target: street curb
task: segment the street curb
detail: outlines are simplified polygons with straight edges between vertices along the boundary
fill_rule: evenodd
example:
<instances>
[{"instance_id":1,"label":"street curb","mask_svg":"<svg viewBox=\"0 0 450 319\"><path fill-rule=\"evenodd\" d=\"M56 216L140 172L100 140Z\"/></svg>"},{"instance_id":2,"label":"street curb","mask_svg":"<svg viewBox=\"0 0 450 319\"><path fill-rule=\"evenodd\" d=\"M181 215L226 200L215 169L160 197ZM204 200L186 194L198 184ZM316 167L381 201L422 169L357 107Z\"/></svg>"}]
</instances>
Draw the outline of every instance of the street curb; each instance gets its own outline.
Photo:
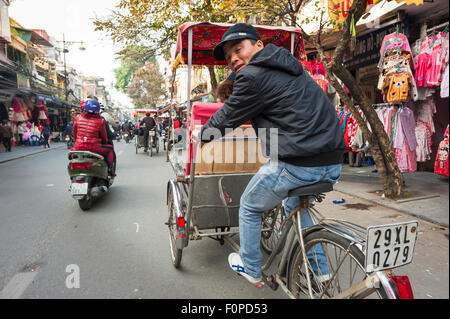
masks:
<instances>
[{"instance_id":1,"label":"street curb","mask_svg":"<svg viewBox=\"0 0 450 319\"><path fill-rule=\"evenodd\" d=\"M371 199L369 199L360 195L337 189L335 186L334 191L335 191L352 196L358 198L368 201L381 206L401 212L412 216L417 217L432 223L438 225L449 228L449 224L442 223L423 215L416 214L407 209L403 209L392 205Z\"/></svg>"},{"instance_id":2,"label":"street curb","mask_svg":"<svg viewBox=\"0 0 450 319\"><path fill-rule=\"evenodd\" d=\"M28 157L45 152L51 151L57 149L65 147L65 145L59 145L48 149L44 149L37 151L33 153L28 154L19 156L14 158L4 160L0 160L0 164L1 164L24 158Z\"/></svg>"}]
</instances>

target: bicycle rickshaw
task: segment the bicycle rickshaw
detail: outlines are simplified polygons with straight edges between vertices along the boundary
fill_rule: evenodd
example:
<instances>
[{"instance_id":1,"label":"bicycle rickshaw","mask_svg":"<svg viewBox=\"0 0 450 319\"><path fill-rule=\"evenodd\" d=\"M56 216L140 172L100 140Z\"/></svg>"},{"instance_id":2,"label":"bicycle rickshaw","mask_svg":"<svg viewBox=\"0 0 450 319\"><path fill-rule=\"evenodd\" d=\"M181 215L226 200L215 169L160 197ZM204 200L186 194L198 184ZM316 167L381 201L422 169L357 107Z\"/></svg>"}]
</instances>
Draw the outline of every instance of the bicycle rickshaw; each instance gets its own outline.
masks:
<instances>
[{"instance_id":1,"label":"bicycle rickshaw","mask_svg":"<svg viewBox=\"0 0 450 319\"><path fill-rule=\"evenodd\" d=\"M262 227L261 246L269 255L262 268L264 281L272 290L281 287L290 298L403 298L412 296L402 292L411 292L407 276L393 276L390 269L411 263L417 232L417 221L385 225L372 226L367 229L347 221L325 218L314 208L310 200L323 201L324 193L334 190L331 183L321 182L293 190L289 193L289 197L299 196L301 205L292 210L289 216L285 216L282 203L262 216ZM167 183L167 193L169 240L172 262L177 269L180 265L183 249L187 247L190 240L197 240L206 237L216 240L222 245L226 242L237 252L240 246L231 238L239 233L238 216L240 198L248 183L258 169L267 159L261 159L259 145L254 130L247 124L221 138L200 147L192 136L222 104L218 103L195 103L191 106L188 100L188 136L183 143L175 143L169 154L169 159L176 176ZM185 23L180 26L176 51L188 65L188 97L190 90L191 65L206 65L225 64L212 59L212 51L231 24L213 23ZM298 58L303 54L303 44L300 30L290 27L256 26L264 43L270 42L286 48ZM317 269L319 251L325 258L329 272L325 281L319 280L321 270ZM315 223L313 227L302 228L300 216L305 210ZM269 269L276 259L278 263L276 271L270 274Z\"/></svg>"},{"instance_id":2,"label":"bicycle rickshaw","mask_svg":"<svg viewBox=\"0 0 450 319\"><path fill-rule=\"evenodd\" d=\"M148 148L148 152L149 156L153 156L153 147L158 154L159 150L159 137L157 131L157 126L154 130L149 131ZM155 118L158 114L158 110L154 109L135 109L134 117L136 118L136 122L139 122L148 112L155 116ZM136 132L135 137L135 144L136 154L138 154L138 148L145 148L144 142L144 138L143 134L139 134L139 132Z\"/></svg>"}]
</instances>

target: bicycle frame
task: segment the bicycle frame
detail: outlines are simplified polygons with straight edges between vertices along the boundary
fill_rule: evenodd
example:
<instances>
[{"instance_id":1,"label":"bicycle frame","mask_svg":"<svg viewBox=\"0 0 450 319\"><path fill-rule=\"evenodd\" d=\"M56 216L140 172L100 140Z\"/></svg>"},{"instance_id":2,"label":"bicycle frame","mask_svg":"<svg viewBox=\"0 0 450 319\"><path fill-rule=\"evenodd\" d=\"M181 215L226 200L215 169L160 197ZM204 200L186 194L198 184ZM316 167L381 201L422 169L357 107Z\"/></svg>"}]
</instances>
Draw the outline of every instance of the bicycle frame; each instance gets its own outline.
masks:
<instances>
[{"instance_id":1,"label":"bicycle frame","mask_svg":"<svg viewBox=\"0 0 450 319\"><path fill-rule=\"evenodd\" d=\"M310 233L325 229L349 240L351 244L355 246L364 253L365 245L364 237L365 229L358 225L346 221L327 218L319 218L320 214L316 209L310 207L306 208L306 212L310 215L311 219L317 222L312 227L302 228L300 219L302 211L304 207L298 206L292 210L285 220L281 235L276 245L265 264L262 267L262 276L272 289L276 289L278 284L290 298L295 299L295 298L281 278L288 273L288 262L291 258L296 241L301 245L303 260L306 266L307 260L303 240ZM352 286L333 298L345 298L353 295L377 284L382 285L387 292L388 297L392 299L397 299L398 297L395 287L393 287L385 272L377 271L367 276L364 280ZM273 263L276 256L282 252L281 258L276 271L273 275L266 275L264 272L268 270ZM309 296L314 299L309 274L309 267L305 267ZM353 231L357 231L360 235Z\"/></svg>"}]
</instances>

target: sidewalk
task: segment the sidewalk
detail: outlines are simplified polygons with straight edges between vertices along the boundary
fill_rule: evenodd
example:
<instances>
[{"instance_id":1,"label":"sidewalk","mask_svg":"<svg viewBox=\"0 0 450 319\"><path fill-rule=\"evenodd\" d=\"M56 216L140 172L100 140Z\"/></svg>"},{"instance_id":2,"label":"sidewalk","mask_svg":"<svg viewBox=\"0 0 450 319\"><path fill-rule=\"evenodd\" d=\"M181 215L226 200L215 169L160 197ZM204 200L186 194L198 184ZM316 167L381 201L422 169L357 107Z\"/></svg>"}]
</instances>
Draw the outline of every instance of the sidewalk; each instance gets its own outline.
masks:
<instances>
[{"instance_id":1,"label":"sidewalk","mask_svg":"<svg viewBox=\"0 0 450 319\"><path fill-rule=\"evenodd\" d=\"M409 195L403 199L399 200L382 199L381 195L382 187L377 173L371 173L375 166L365 167L351 167L345 163L342 170L341 177L334 189L342 193L345 200L345 194L347 194L365 199L374 203L400 211L446 227L449 227L449 179L435 174L431 172L416 172L403 174L406 184L403 190Z\"/></svg>"},{"instance_id":2,"label":"sidewalk","mask_svg":"<svg viewBox=\"0 0 450 319\"><path fill-rule=\"evenodd\" d=\"M66 147L66 142L52 142L50 148L45 148L45 150L43 146L20 146L12 147L11 152L5 152L4 147L0 148L0 164L6 162L25 157L39 153L48 151L59 148Z\"/></svg>"}]
</instances>

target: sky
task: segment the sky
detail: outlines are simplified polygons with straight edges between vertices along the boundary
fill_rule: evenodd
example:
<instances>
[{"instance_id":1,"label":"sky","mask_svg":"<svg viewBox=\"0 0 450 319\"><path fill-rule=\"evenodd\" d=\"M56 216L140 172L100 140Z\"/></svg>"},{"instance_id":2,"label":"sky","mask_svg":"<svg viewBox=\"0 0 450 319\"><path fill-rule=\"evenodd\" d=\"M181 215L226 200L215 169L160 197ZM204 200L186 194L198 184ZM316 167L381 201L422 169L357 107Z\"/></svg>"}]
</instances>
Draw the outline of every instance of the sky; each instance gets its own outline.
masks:
<instances>
[{"instance_id":1,"label":"sky","mask_svg":"<svg viewBox=\"0 0 450 319\"><path fill-rule=\"evenodd\" d=\"M116 45L103 32L95 32L93 23L95 17L104 18L108 16L120 0L13 0L9 7L9 15L25 28L34 29L44 29L50 36L61 42L64 34L66 41L84 41L85 52L79 50L80 44L73 44L69 47L69 51L66 55L66 63L85 75L104 77L104 83L112 98L128 107L132 107L131 100L125 95L115 90L111 85L115 81L113 69L120 66L120 62L115 60L115 52L119 51L120 46Z\"/></svg>"}]
</instances>

